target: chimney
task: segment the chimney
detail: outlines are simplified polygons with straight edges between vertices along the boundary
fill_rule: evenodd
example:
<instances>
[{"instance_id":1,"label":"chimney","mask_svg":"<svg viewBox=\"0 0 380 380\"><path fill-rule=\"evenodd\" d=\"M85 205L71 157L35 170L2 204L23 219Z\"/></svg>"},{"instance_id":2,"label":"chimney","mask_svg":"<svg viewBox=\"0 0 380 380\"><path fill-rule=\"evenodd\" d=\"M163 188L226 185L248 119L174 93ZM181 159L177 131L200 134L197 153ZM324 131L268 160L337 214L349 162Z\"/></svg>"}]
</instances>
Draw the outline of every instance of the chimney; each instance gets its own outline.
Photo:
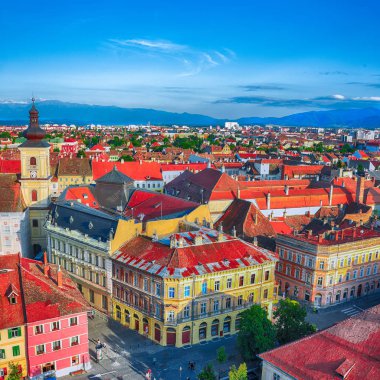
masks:
<instances>
[{"instance_id":1,"label":"chimney","mask_svg":"<svg viewBox=\"0 0 380 380\"><path fill-rule=\"evenodd\" d=\"M284 186L285 195L289 195L289 186L287 185Z\"/></svg>"},{"instance_id":2,"label":"chimney","mask_svg":"<svg viewBox=\"0 0 380 380\"><path fill-rule=\"evenodd\" d=\"M218 231L217 241L219 242L224 241L224 237L223 230L222 222L219 226Z\"/></svg>"},{"instance_id":3,"label":"chimney","mask_svg":"<svg viewBox=\"0 0 380 380\"><path fill-rule=\"evenodd\" d=\"M61 265L58 265L57 274L57 283L58 287L62 287L63 285L63 279L62 272L60 266Z\"/></svg>"},{"instance_id":4,"label":"chimney","mask_svg":"<svg viewBox=\"0 0 380 380\"><path fill-rule=\"evenodd\" d=\"M319 234L321 235L318 235L318 243L321 243L323 240L323 234Z\"/></svg>"},{"instance_id":5,"label":"chimney","mask_svg":"<svg viewBox=\"0 0 380 380\"><path fill-rule=\"evenodd\" d=\"M45 267L48 263L47 254L47 253L48 252L44 251L43 258L43 263Z\"/></svg>"},{"instance_id":6,"label":"chimney","mask_svg":"<svg viewBox=\"0 0 380 380\"><path fill-rule=\"evenodd\" d=\"M270 206L271 196L270 192L268 192L266 202L267 200L266 204L267 202L267 208L269 211L271 204Z\"/></svg>"},{"instance_id":7,"label":"chimney","mask_svg":"<svg viewBox=\"0 0 380 380\"><path fill-rule=\"evenodd\" d=\"M232 233L233 237L236 238L236 230L235 226L233 226Z\"/></svg>"},{"instance_id":8,"label":"chimney","mask_svg":"<svg viewBox=\"0 0 380 380\"><path fill-rule=\"evenodd\" d=\"M357 181L356 192L356 203L364 203L364 195L365 183L365 179L366 178L359 176Z\"/></svg>"},{"instance_id":9,"label":"chimney","mask_svg":"<svg viewBox=\"0 0 380 380\"><path fill-rule=\"evenodd\" d=\"M335 241L338 241L339 239L339 231L336 231L335 236Z\"/></svg>"},{"instance_id":10,"label":"chimney","mask_svg":"<svg viewBox=\"0 0 380 380\"><path fill-rule=\"evenodd\" d=\"M240 187L238 184L237 195L237 199L240 199L241 198Z\"/></svg>"},{"instance_id":11,"label":"chimney","mask_svg":"<svg viewBox=\"0 0 380 380\"><path fill-rule=\"evenodd\" d=\"M310 238L312 237L312 230L308 230L307 234L309 239Z\"/></svg>"},{"instance_id":12,"label":"chimney","mask_svg":"<svg viewBox=\"0 0 380 380\"><path fill-rule=\"evenodd\" d=\"M329 198L329 206L332 206L333 194L333 184L330 185Z\"/></svg>"},{"instance_id":13,"label":"chimney","mask_svg":"<svg viewBox=\"0 0 380 380\"><path fill-rule=\"evenodd\" d=\"M44 274L47 278L49 276L50 268L48 264L47 255L46 251L45 250L43 257L43 264Z\"/></svg>"},{"instance_id":14,"label":"chimney","mask_svg":"<svg viewBox=\"0 0 380 380\"><path fill-rule=\"evenodd\" d=\"M310 214L310 210L308 211L304 214L308 217L310 217L311 213Z\"/></svg>"},{"instance_id":15,"label":"chimney","mask_svg":"<svg viewBox=\"0 0 380 380\"><path fill-rule=\"evenodd\" d=\"M353 231L353 238L356 238L356 228L354 228Z\"/></svg>"},{"instance_id":16,"label":"chimney","mask_svg":"<svg viewBox=\"0 0 380 380\"><path fill-rule=\"evenodd\" d=\"M343 241L344 237L344 231L342 228L341 233L341 238Z\"/></svg>"},{"instance_id":17,"label":"chimney","mask_svg":"<svg viewBox=\"0 0 380 380\"><path fill-rule=\"evenodd\" d=\"M284 208L283 214L284 220L286 218L287 214L286 208L285 210Z\"/></svg>"},{"instance_id":18,"label":"chimney","mask_svg":"<svg viewBox=\"0 0 380 380\"><path fill-rule=\"evenodd\" d=\"M203 241L202 236L201 234L197 234L195 237L194 242L195 245L202 245Z\"/></svg>"},{"instance_id":19,"label":"chimney","mask_svg":"<svg viewBox=\"0 0 380 380\"><path fill-rule=\"evenodd\" d=\"M256 236L255 236L253 240L253 245L257 247L258 245L258 240Z\"/></svg>"}]
</instances>

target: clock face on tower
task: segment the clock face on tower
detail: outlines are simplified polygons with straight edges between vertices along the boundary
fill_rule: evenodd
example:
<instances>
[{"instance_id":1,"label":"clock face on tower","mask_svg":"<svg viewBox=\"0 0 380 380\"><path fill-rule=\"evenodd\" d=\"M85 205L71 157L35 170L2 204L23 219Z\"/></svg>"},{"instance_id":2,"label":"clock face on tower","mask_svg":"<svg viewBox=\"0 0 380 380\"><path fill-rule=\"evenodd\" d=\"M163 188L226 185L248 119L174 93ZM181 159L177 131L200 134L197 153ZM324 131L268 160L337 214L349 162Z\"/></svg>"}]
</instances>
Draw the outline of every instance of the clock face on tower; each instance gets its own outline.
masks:
<instances>
[{"instance_id":1,"label":"clock face on tower","mask_svg":"<svg viewBox=\"0 0 380 380\"><path fill-rule=\"evenodd\" d=\"M37 171L33 170L31 171L30 172L30 177L33 178L37 178Z\"/></svg>"}]
</instances>

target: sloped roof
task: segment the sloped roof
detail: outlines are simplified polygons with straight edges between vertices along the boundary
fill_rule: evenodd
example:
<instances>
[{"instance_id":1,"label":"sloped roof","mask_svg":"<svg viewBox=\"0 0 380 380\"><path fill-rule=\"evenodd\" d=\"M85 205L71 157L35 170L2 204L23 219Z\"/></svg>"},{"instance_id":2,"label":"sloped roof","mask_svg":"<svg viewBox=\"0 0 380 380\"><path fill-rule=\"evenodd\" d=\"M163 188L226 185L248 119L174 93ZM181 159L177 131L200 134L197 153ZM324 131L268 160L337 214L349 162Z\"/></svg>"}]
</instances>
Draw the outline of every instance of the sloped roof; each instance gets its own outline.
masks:
<instances>
[{"instance_id":1,"label":"sloped roof","mask_svg":"<svg viewBox=\"0 0 380 380\"><path fill-rule=\"evenodd\" d=\"M0 255L0 330L2 329L19 326L24 323L23 309L22 304L21 285L19 279L18 265L20 260L19 254L10 254L8 255ZM15 287L19 292L19 296L16 304L10 304L8 296L10 286Z\"/></svg>"},{"instance_id":2,"label":"sloped roof","mask_svg":"<svg viewBox=\"0 0 380 380\"><path fill-rule=\"evenodd\" d=\"M16 174L21 173L21 160L6 160L0 159L0 173L7 174Z\"/></svg>"},{"instance_id":3,"label":"sloped roof","mask_svg":"<svg viewBox=\"0 0 380 380\"><path fill-rule=\"evenodd\" d=\"M83 157L83 159L75 157L63 157L59 159L58 169L57 176L91 176L92 172L90 162L91 161Z\"/></svg>"},{"instance_id":4,"label":"sloped roof","mask_svg":"<svg viewBox=\"0 0 380 380\"><path fill-rule=\"evenodd\" d=\"M17 180L17 176L14 174L0 174L0 212L23 212L26 208L25 202L24 202L21 190L21 184Z\"/></svg>"},{"instance_id":5,"label":"sloped roof","mask_svg":"<svg viewBox=\"0 0 380 380\"><path fill-rule=\"evenodd\" d=\"M127 242L114 254L113 259L123 263L162 277L173 277L177 278L210 273L257 265L277 260L277 255L272 252L224 234L224 241L217 241L218 232L203 228L197 231L178 233L157 242L147 238L139 236ZM202 236L202 244L196 245L195 240L196 236ZM170 246L170 240L174 240L174 247Z\"/></svg>"},{"instance_id":6,"label":"sloped roof","mask_svg":"<svg viewBox=\"0 0 380 380\"><path fill-rule=\"evenodd\" d=\"M354 316L327 329L302 339L259 355L264 360L293 377L299 379L309 379L342 380L342 373L348 376L344 378L355 380L380 378L380 304L374 307ZM349 374L346 372L350 369Z\"/></svg>"},{"instance_id":7,"label":"sloped roof","mask_svg":"<svg viewBox=\"0 0 380 380\"><path fill-rule=\"evenodd\" d=\"M49 264L50 269L48 277L44 275L43 266L40 262L33 260L22 258L21 263L22 286L24 295L26 319L28 323L54 318L77 313L87 311L89 306L67 272L62 271L63 286L59 288L56 281L57 277L57 265Z\"/></svg>"},{"instance_id":8,"label":"sloped roof","mask_svg":"<svg viewBox=\"0 0 380 380\"><path fill-rule=\"evenodd\" d=\"M117 168L115 164L111 171L96 179L96 183L106 183L117 184L121 184L134 183L133 179L124 174L117 169Z\"/></svg>"}]
</instances>

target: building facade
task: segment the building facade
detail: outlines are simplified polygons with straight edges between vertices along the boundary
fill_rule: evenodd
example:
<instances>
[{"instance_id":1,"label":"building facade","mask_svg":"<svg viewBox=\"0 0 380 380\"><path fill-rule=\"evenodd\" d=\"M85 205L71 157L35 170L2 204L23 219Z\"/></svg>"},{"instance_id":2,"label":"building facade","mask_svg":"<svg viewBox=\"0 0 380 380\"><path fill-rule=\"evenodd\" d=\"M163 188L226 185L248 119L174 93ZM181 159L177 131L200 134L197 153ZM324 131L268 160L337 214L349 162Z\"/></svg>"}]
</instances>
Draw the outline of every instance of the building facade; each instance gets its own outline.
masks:
<instances>
[{"instance_id":1,"label":"building facade","mask_svg":"<svg viewBox=\"0 0 380 380\"><path fill-rule=\"evenodd\" d=\"M275 291L274 272L276 260L275 254L214 230L202 228L194 231L179 233L158 241L139 236L122 246L113 256L113 317L127 327L135 330L161 345L181 347L211 340L224 335L234 334L239 330L241 313L255 303L262 304L268 311L268 315L272 316L272 304Z\"/></svg>"},{"instance_id":2,"label":"building facade","mask_svg":"<svg viewBox=\"0 0 380 380\"><path fill-rule=\"evenodd\" d=\"M328 306L368 294L380 290L380 275L379 271L380 259L380 233L364 226L342 229L335 229L316 236L309 232L294 235L278 234L276 240L276 247L279 258L276 273L276 277L279 282L279 292L302 301L312 303L316 306Z\"/></svg>"}]
</instances>

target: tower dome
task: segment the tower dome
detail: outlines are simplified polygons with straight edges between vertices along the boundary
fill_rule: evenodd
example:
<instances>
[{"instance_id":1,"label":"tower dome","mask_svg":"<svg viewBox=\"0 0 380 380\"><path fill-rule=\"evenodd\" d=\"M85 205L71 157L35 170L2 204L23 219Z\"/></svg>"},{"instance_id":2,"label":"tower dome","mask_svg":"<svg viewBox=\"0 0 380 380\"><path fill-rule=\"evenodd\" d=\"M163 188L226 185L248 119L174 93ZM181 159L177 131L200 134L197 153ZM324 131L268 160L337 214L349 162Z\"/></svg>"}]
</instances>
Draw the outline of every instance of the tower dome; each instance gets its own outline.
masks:
<instances>
[{"instance_id":1,"label":"tower dome","mask_svg":"<svg viewBox=\"0 0 380 380\"><path fill-rule=\"evenodd\" d=\"M32 106L29 112L29 124L28 128L24 131L23 136L28 140L42 140L45 136L46 132L39 126L39 113L35 106L35 100L36 99L32 98Z\"/></svg>"}]
</instances>

